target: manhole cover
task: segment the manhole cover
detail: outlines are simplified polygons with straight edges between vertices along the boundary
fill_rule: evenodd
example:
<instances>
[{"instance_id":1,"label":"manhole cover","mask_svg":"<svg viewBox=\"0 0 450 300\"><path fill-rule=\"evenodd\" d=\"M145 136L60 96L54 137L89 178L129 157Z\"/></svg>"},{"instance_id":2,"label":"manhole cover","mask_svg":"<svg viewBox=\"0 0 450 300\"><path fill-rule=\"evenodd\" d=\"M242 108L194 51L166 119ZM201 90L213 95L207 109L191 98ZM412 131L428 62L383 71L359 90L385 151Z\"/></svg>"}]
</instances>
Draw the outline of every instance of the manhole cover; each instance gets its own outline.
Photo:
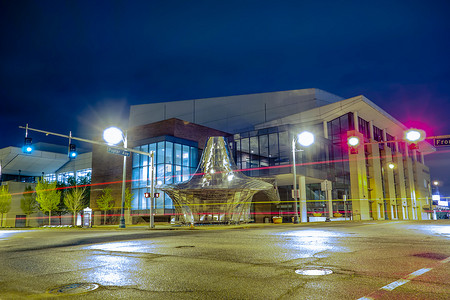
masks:
<instances>
[{"instance_id":1,"label":"manhole cover","mask_svg":"<svg viewBox=\"0 0 450 300\"><path fill-rule=\"evenodd\" d=\"M89 292L94 290L98 288L99 286L98 284L92 283L75 283L49 290L48 293L53 294L79 294Z\"/></svg>"},{"instance_id":2,"label":"manhole cover","mask_svg":"<svg viewBox=\"0 0 450 300\"><path fill-rule=\"evenodd\" d=\"M184 245L182 246L177 246L174 248L192 248L196 246L188 245Z\"/></svg>"},{"instance_id":3,"label":"manhole cover","mask_svg":"<svg viewBox=\"0 0 450 300\"><path fill-rule=\"evenodd\" d=\"M300 275L313 276L317 276L328 275L333 273L333 271L328 269L299 269L294 272Z\"/></svg>"}]
</instances>

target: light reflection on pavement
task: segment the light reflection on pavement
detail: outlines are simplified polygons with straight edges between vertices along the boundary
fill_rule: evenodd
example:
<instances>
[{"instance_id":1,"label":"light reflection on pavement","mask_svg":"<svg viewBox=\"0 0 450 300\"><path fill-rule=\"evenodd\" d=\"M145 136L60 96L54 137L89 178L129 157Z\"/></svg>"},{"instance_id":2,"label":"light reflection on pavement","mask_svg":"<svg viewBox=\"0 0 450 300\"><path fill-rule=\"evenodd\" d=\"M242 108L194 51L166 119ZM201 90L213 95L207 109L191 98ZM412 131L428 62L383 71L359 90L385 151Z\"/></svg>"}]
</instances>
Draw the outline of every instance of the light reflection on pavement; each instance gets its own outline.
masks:
<instances>
[{"instance_id":1,"label":"light reflection on pavement","mask_svg":"<svg viewBox=\"0 0 450 300\"><path fill-rule=\"evenodd\" d=\"M450 226L446 225L430 225L425 227L423 226L410 225L409 227L408 225L408 229L419 230L428 234L436 235L440 236L444 236L448 238L450 238Z\"/></svg>"},{"instance_id":2,"label":"light reflection on pavement","mask_svg":"<svg viewBox=\"0 0 450 300\"><path fill-rule=\"evenodd\" d=\"M322 252L328 251L333 252L347 252L347 248L336 245L340 237L341 238L348 236L348 234L338 232L334 232L322 230L299 230L297 231L290 231L282 233L279 235L288 238L288 242L283 244L284 247L292 250L292 249L300 251L301 257L305 258L314 256L318 257L317 253ZM325 254L321 254L319 255L325 257Z\"/></svg>"},{"instance_id":3,"label":"light reflection on pavement","mask_svg":"<svg viewBox=\"0 0 450 300\"><path fill-rule=\"evenodd\" d=\"M30 232L29 230L25 231L21 230L0 230L0 240L9 237L18 233Z\"/></svg>"},{"instance_id":4,"label":"light reflection on pavement","mask_svg":"<svg viewBox=\"0 0 450 300\"><path fill-rule=\"evenodd\" d=\"M149 253L152 253L157 246L149 242L137 241L127 241L125 242L117 242L101 244L91 245L93 246L84 247L84 249L91 250L113 251L124 252Z\"/></svg>"},{"instance_id":5,"label":"light reflection on pavement","mask_svg":"<svg viewBox=\"0 0 450 300\"><path fill-rule=\"evenodd\" d=\"M109 285L118 286L137 285L140 281L140 277L139 270L144 268L138 264L143 261L141 261L138 256L131 255L134 253L153 253L156 247L157 247L155 243L140 240L142 241L133 241L115 242L98 244L82 248L85 250L94 250L88 257L88 261L84 261L83 265L89 265L93 267L89 272L85 273L86 278L88 281L97 283L105 286ZM115 255L114 252L120 252Z\"/></svg>"}]
</instances>

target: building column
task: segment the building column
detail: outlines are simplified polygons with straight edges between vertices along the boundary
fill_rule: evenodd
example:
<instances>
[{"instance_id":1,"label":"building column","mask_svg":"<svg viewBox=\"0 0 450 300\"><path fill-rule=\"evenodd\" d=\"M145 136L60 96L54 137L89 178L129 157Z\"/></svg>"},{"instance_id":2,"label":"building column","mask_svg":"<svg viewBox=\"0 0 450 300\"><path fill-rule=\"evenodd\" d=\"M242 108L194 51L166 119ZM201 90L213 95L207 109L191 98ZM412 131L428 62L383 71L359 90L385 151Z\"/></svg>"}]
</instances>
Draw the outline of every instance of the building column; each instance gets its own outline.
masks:
<instances>
[{"instance_id":1,"label":"building column","mask_svg":"<svg viewBox=\"0 0 450 300\"><path fill-rule=\"evenodd\" d=\"M416 203L415 189L414 178L413 165L411 157L410 158L407 154L407 157L405 157L404 162L405 181L406 187L406 196L408 215L408 219L412 220L416 220L417 218L416 210L417 212ZM406 154L409 151L407 150L406 150Z\"/></svg>"},{"instance_id":2,"label":"building column","mask_svg":"<svg viewBox=\"0 0 450 300\"><path fill-rule=\"evenodd\" d=\"M398 219L403 220L408 220L407 207L406 184L405 175L404 156L400 151L398 142L396 142L396 151L393 157L393 160L396 165L396 171L394 174L396 183L396 187L397 195L396 193Z\"/></svg>"},{"instance_id":3,"label":"building column","mask_svg":"<svg viewBox=\"0 0 450 300\"><path fill-rule=\"evenodd\" d=\"M383 185L382 176L381 161L379 145L375 143L367 145L367 149L369 153L367 159L368 170L369 184L369 201L371 204L372 216L374 220L380 219L384 219L384 209L379 209L384 207ZM371 125L371 137L373 134L373 125ZM370 138L370 142L376 142L376 141Z\"/></svg>"},{"instance_id":4,"label":"building column","mask_svg":"<svg viewBox=\"0 0 450 300\"><path fill-rule=\"evenodd\" d=\"M298 176L299 196L299 202L300 218L302 223L306 222L308 221L307 216L307 212L306 193L306 183L305 176L301 175L299 176Z\"/></svg>"},{"instance_id":5,"label":"building column","mask_svg":"<svg viewBox=\"0 0 450 300\"><path fill-rule=\"evenodd\" d=\"M368 197L368 186L366 168L366 161L365 157L364 146L361 146L357 154L352 154L348 151L349 160L350 180L350 196L348 200L352 202L352 208L353 220L370 220L370 215ZM361 140L359 141L364 141L364 136L360 133L353 130L346 133L348 137L352 136L356 136Z\"/></svg>"},{"instance_id":6,"label":"building column","mask_svg":"<svg viewBox=\"0 0 450 300\"><path fill-rule=\"evenodd\" d=\"M397 219L398 217L396 211L396 205L397 205L395 184L394 175L394 169L389 168L389 163L394 163L392 155L392 149L388 146L388 142L385 143L384 151L382 151L382 156L381 160L382 164L382 171L384 183L384 189L386 208L385 216L389 219ZM387 137L386 130L383 130L383 138L386 142Z\"/></svg>"}]
</instances>

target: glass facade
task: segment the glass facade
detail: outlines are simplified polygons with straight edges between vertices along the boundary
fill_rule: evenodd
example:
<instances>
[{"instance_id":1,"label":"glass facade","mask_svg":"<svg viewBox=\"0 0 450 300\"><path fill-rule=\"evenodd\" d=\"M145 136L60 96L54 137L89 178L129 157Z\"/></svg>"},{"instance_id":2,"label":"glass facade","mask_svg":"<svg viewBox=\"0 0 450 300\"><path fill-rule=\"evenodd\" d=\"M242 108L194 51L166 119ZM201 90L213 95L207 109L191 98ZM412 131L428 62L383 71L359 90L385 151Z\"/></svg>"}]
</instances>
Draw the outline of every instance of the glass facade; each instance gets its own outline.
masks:
<instances>
[{"instance_id":1,"label":"glass facade","mask_svg":"<svg viewBox=\"0 0 450 300\"><path fill-rule=\"evenodd\" d=\"M195 172L198 164L198 147L197 143L191 141L169 136L155 138L149 143L133 148L137 150L149 153L154 150L155 185L176 183L188 180ZM151 177L150 160L148 156L133 153L132 160L132 189L133 197L131 205L132 210L145 210L149 209L149 199L144 197L144 193L150 192ZM166 193L162 192L159 197L155 199L155 212L159 214L169 214L174 212L174 206L172 201Z\"/></svg>"},{"instance_id":2,"label":"glass facade","mask_svg":"<svg viewBox=\"0 0 450 300\"><path fill-rule=\"evenodd\" d=\"M229 143L233 149L234 158L237 166L240 169L248 176L263 176L284 173L282 170L274 168L268 168L273 166L288 165L290 162L290 146L288 130L287 126L280 126L256 131L252 131L234 135L234 143Z\"/></svg>"},{"instance_id":3,"label":"glass facade","mask_svg":"<svg viewBox=\"0 0 450 300\"><path fill-rule=\"evenodd\" d=\"M341 212L351 210L350 206L344 208L343 196L346 195L350 198L350 167L348 161L347 131L355 129L354 118L353 113L348 113L326 123L328 127L328 138L330 142L329 174L332 175L327 179L332 181L333 187L333 191L332 198L338 200L333 202L333 212ZM368 122L360 118L358 120L360 130L363 129L368 135ZM363 133L365 137L367 136Z\"/></svg>"},{"instance_id":4,"label":"glass facade","mask_svg":"<svg viewBox=\"0 0 450 300\"><path fill-rule=\"evenodd\" d=\"M44 175L44 179L50 182L58 181L60 183L68 184L68 181L69 177L74 177L72 176L76 175L76 180L78 180L82 178L87 176L91 176L92 171L91 167L86 169L78 170L75 172L66 172L54 174L46 174Z\"/></svg>"}]
</instances>

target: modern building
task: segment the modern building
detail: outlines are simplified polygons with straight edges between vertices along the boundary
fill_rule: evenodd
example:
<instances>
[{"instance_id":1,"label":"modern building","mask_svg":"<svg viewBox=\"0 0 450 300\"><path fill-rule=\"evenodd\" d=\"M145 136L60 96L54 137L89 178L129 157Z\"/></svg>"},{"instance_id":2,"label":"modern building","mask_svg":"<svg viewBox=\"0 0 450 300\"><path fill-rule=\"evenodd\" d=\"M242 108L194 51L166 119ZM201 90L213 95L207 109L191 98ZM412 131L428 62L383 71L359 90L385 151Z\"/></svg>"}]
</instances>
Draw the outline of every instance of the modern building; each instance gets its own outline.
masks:
<instances>
[{"instance_id":1,"label":"modern building","mask_svg":"<svg viewBox=\"0 0 450 300\"><path fill-rule=\"evenodd\" d=\"M298 202L302 221L345 219L350 220L409 219L416 220L432 218L432 208L430 178L429 170L424 161L425 155L435 149L424 141L418 143L418 149L412 149L402 140L406 127L363 95L345 99L318 89L303 89L289 91L147 104L131 106L128 135L128 146L144 152L155 151L156 184L161 185L188 181L195 171L207 138L213 136L223 136L227 140L238 168L248 176L272 178L280 198L278 203L254 196L250 211L255 222L265 222L274 216L281 216L289 222L295 214ZM149 217L149 202L144 193L149 192L150 178L149 162L147 157L135 154L127 162L127 183L134 195L131 210L135 222ZM94 145L92 157L92 184L110 183L116 198L115 208L121 208L120 200L123 158L106 152L106 147ZM156 201L156 220L172 220L176 212L173 200L162 190ZM298 144L297 135L305 130L314 134L315 140L311 146L303 147ZM358 136L363 143L353 151L347 146L348 136ZM93 189L91 196L91 207L96 209L95 201L102 191ZM294 158L296 168L294 173L293 164Z\"/></svg>"},{"instance_id":2,"label":"modern building","mask_svg":"<svg viewBox=\"0 0 450 300\"><path fill-rule=\"evenodd\" d=\"M24 153L20 147L7 147L0 150L0 179L1 185L7 185L9 191L12 195L11 211L4 215L3 226L12 227L25 227L26 216L22 210L20 204L26 187L30 187L34 190L36 184L41 177L51 182L56 181L66 184L69 177L74 177L78 179L86 176L90 176L92 169L92 153L81 151L76 159L69 159L67 152L67 146L63 146L39 142L33 145L34 149L30 154ZM27 217L30 219L29 226L36 226L43 223L43 215L40 211ZM68 218L68 224L70 224L70 218ZM61 222L60 219L54 222Z\"/></svg>"}]
</instances>

